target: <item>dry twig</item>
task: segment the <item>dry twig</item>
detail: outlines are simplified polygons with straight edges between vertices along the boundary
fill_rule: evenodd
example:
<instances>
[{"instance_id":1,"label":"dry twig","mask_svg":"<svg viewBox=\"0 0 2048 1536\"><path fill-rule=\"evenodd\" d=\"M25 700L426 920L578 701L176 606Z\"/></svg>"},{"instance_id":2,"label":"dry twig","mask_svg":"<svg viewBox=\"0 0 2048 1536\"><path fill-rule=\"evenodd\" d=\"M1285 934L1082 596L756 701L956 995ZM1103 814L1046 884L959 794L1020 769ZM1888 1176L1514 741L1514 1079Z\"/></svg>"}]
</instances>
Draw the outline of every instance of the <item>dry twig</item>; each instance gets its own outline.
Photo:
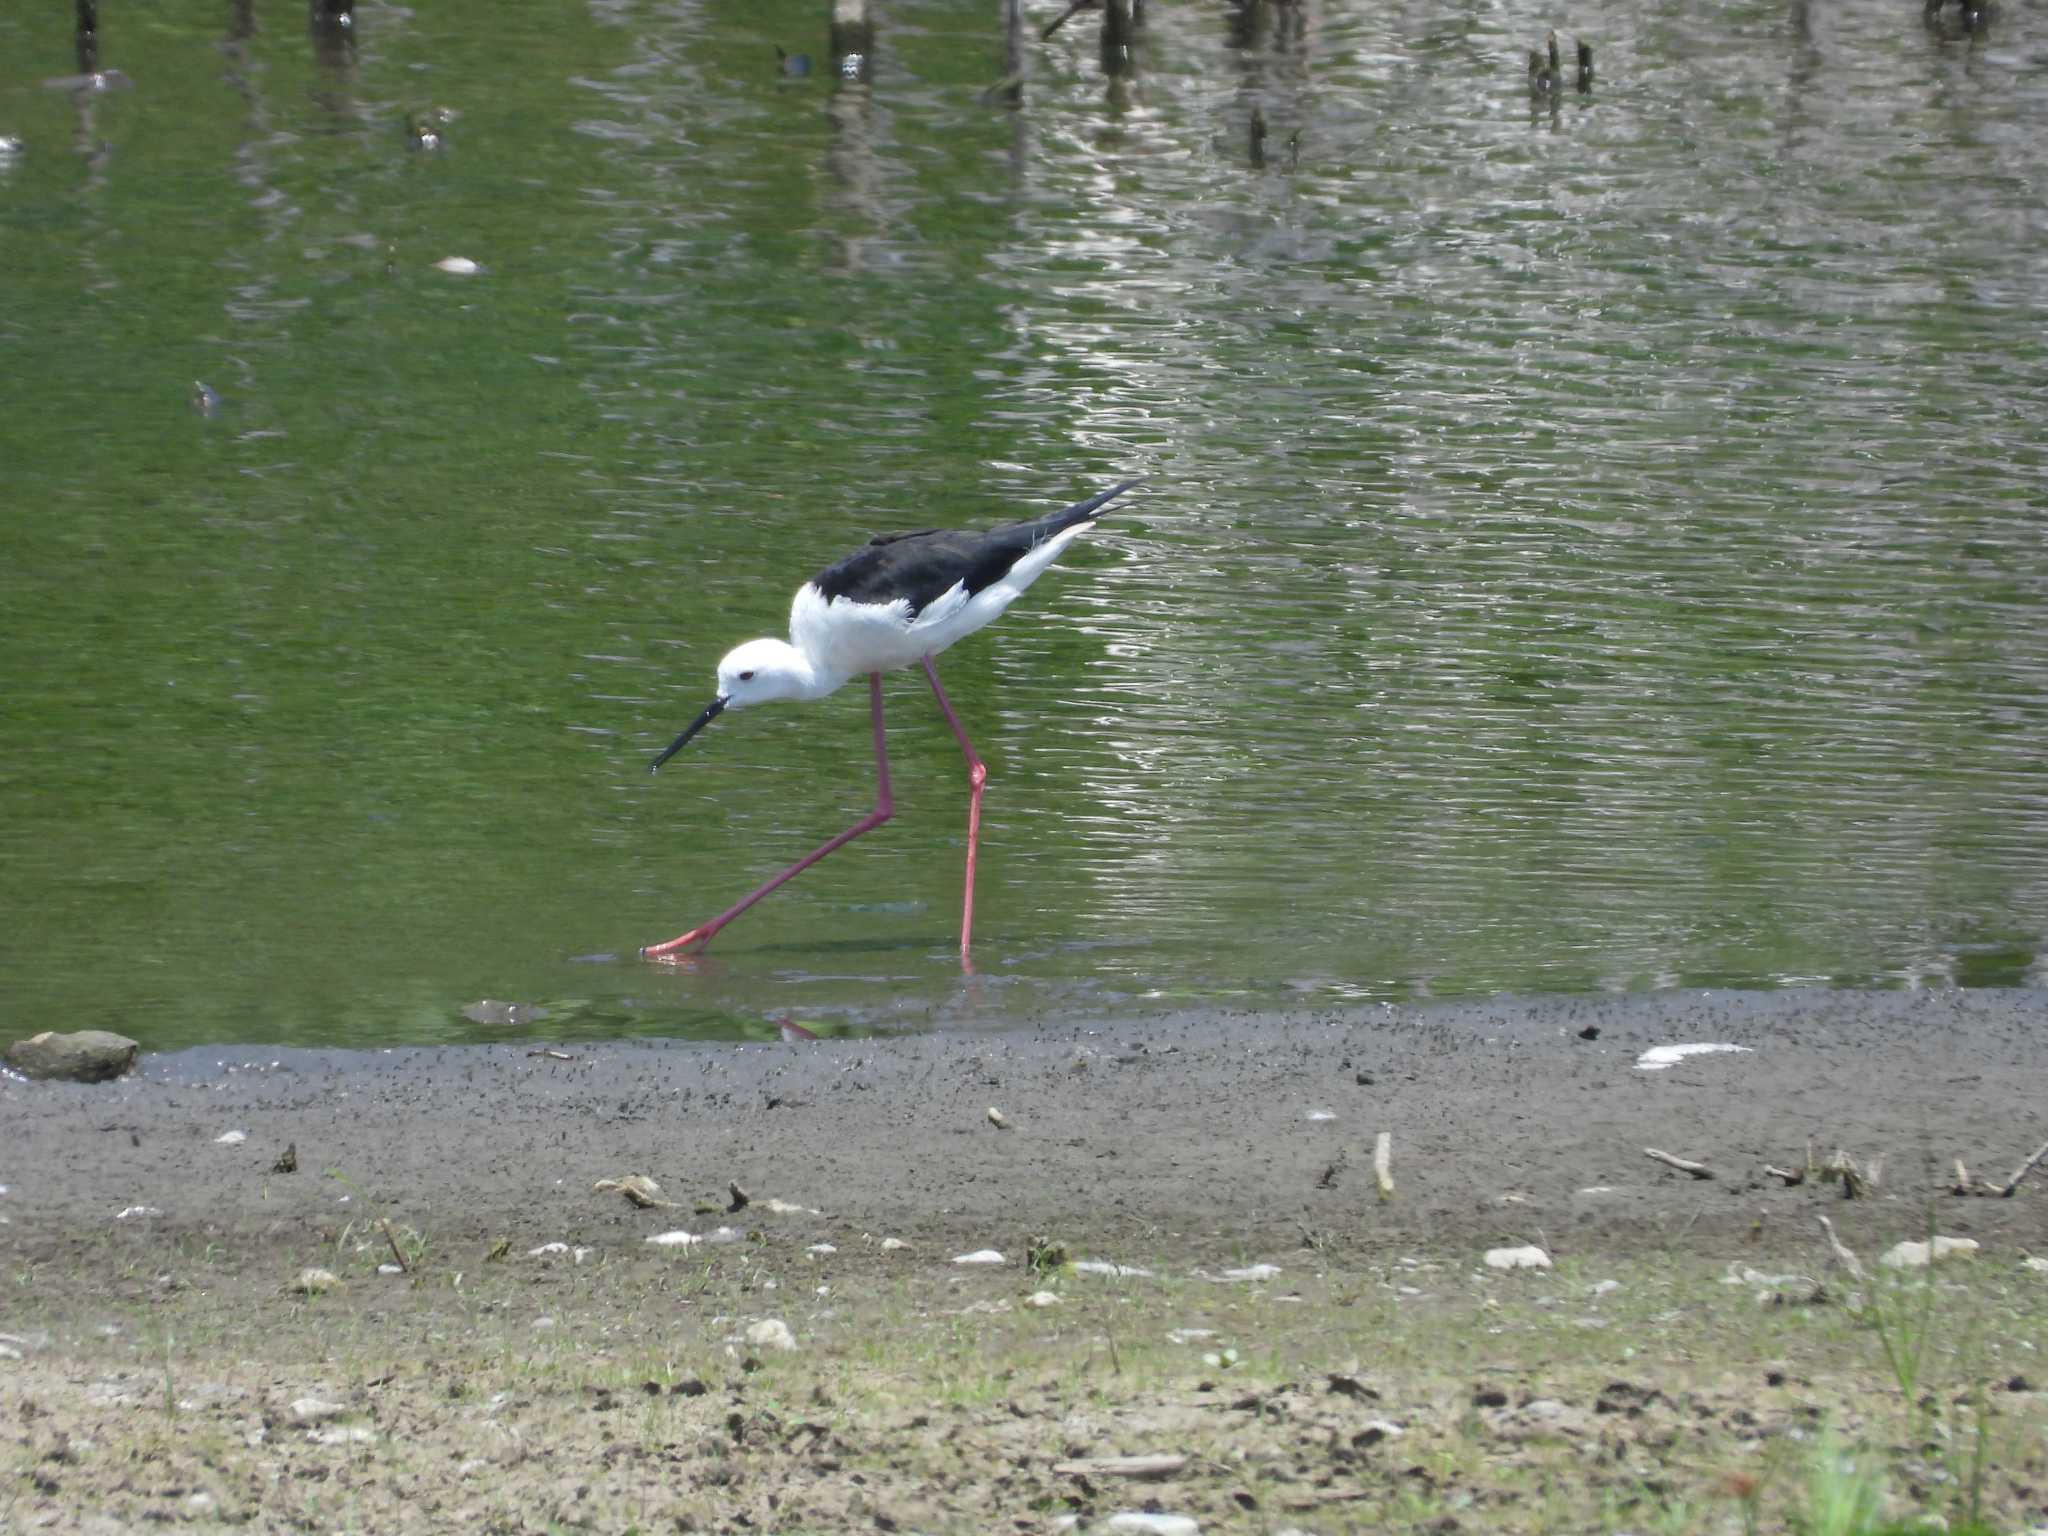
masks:
<instances>
[{"instance_id":1,"label":"dry twig","mask_svg":"<svg viewBox=\"0 0 2048 1536\"><path fill-rule=\"evenodd\" d=\"M1114 1476L1144 1478L1167 1476L1182 1470L1187 1462L1186 1456L1175 1454L1151 1454L1145 1455L1090 1457L1056 1463L1053 1470L1056 1474L1082 1476Z\"/></svg>"},{"instance_id":2,"label":"dry twig","mask_svg":"<svg viewBox=\"0 0 2048 1536\"><path fill-rule=\"evenodd\" d=\"M1818 1214L1817 1219L1825 1234L1834 1260L1855 1280L1860 1282L1866 1279L1866 1273L1860 1261L1855 1254L1840 1242L1828 1217Z\"/></svg>"},{"instance_id":3,"label":"dry twig","mask_svg":"<svg viewBox=\"0 0 2048 1536\"><path fill-rule=\"evenodd\" d=\"M1655 1148L1644 1148L1645 1155L1663 1164L1690 1175L1695 1179L1708 1180L1716 1177L1712 1170L1702 1163L1682 1158Z\"/></svg>"},{"instance_id":4,"label":"dry twig","mask_svg":"<svg viewBox=\"0 0 2048 1536\"><path fill-rule=\"evenodd\" d=\"M2024 1178L2035 1168L2048 1158L2048 1141L2044 1141L2015 1171L2002 1187L1998 1191L2001 1197L2009 1197L2013 1195Z\"/></svg>"},{"instance_id":5,"label":"dry twig","mask_svg":"<svg viewBox=\"0 0 2048 1536\"><path fill-rule=\"evenodd\" d=\"M380 1224L394 1258L402 1272L411 1273L411 1267L399 1245L388 1217L380 1219Z\"/></svg>"}]
</instances>

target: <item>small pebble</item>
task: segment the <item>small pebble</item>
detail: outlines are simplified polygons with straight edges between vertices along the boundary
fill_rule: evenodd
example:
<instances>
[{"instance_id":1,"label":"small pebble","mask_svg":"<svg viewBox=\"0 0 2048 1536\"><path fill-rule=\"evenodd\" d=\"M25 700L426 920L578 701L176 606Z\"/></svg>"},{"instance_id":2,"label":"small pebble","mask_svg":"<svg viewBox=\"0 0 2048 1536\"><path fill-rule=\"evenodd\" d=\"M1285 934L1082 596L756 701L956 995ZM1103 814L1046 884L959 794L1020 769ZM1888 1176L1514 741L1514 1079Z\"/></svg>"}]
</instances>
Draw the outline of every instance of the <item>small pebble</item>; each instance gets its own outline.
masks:
<instances>
[{"instance_id":1,"label":"small pebble","mask_svg":"<svg viewBox=\"0 0 2048 1536\"><path fill-rule=\"evenodd\" d=\"M1669 1069L1688 1057L1697 1055L1731 1053L1752 1053L1752 1048L1729 1043L1693 1043L1650 1048L1640 1055L1635 1064L1638 1070L1653 1071Z\"/></svg>"},{"instance_id":2,"label":"small pebble","mask_svg":"<svg viewBox=\"0 0 2048 1536\"><path fill-rule=\"evenodd\" d=\"M348 1411L343 1405L315 1397L309 1396L292 1401L288 1407L289 1422L295 1427L307 1428L336 1419Z\"/></svg>"},{"instance_id":3,"label":"small pebble","mask_svg":"<svg viewBox=\"0 0 2048 1536\"><path fill-rule=\"evenodd\" d=\"M1220 1277L1224 1281L1245 1282L1259 1282L1274 1278L1282 1272L1279 1266L1266 1263L1223 1271Z\"/></svg>"},{"instance_id":4,"label":"small pebble","mask_svg":"<svg viewBox=\"0 0 2048 1536\"><path fill-rule=\"evenodd\" d=\"M1916 1241L1902 1241L1880 1256L1878 1263L1893 1268L1923 1268L1934 1262L1953 1257L1967 1257L1977 1253L1980 1246L1975 1240L1936 1236L1931 1243Z\"/></svg>"},{"instance_id":5,"label":"small pebble","mask_svg":"<svg viewBox=\"0 0 2048 1536\"><path fill-rule=\"evenodd\" d=\"M1148 1533L1148 1536L1198 1536L1200 1529L1198 1522L1189 1517L1166 1513L1126 1511L1112 1515L1100 1528L1107 1532Z\"/></svg>"}]
</instances>

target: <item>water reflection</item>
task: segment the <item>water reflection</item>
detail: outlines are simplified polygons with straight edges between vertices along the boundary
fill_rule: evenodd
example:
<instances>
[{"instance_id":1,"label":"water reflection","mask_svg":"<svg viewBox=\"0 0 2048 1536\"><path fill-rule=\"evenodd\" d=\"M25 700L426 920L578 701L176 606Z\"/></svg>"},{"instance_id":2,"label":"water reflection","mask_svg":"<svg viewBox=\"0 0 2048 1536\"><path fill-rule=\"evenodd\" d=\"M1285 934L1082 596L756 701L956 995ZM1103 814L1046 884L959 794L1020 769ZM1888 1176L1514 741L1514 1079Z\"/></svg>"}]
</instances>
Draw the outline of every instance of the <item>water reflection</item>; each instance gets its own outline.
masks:
<instances>
[{"instance_id":1,"label":"water reflection","mask_svg":"<svg viewBox=\"0 0 2048 1536\"><path fill-rule=\"evenodd\" d=\"M267 34L242 0L225 20L165 21L138 91L86 87L136 59L118 17L0 18L29 88L0 95L18 301L7 318L21 518L10 536L6 719L22 765L3 788L17 901L12 993L45 1012L145 1011L173 1038L433 1038L483 1028L463 1006L510 998L571 1033L748 1030L787 1006L833 1028L924 1027L1180 998L1366 997L1690 983L2039 983L2048 673L2037 427L2048 405L2039 32L2028 13L1720 6L1603 15L1596 90L1576 90L1573 30L1550 66L1546 12L1274 5L1080 8L1057 29L926 3L772 11L597 4L540 21L457 4L436 18L317 4ZM950 962L960 847L957 750L914 675L890 681L899 817L765 906L690 975L649 975L619 955L772 872L865 808L865 737L853 696L755 720L653 787L643 770L735 636L779 631L795 584L874 531L1022 516L1134 473L1153 481L993 630L949 656L946 685L989 764L974 991ZM777 70L783 46L832 59L828 79ZM93 938L110 921L134 938L111 974ZM1531 100L1524 59L1533 40L1555 87Z\"/></svg>"}]
</instances>

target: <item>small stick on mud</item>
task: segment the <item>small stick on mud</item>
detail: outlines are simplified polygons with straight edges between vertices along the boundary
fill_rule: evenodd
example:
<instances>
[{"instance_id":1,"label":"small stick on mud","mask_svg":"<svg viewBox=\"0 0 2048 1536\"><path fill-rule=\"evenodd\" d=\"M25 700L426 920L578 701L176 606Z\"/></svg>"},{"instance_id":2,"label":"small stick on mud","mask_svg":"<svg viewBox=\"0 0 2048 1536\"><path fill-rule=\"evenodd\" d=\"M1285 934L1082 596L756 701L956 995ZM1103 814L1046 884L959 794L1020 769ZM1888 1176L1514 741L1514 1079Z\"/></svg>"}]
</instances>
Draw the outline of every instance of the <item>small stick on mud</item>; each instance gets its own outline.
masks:
<instances>
[{"instance_id":1,"label":"small stick on mud","mask_svg":"<svg viewBox=\"0 0 2048 1536\"><path fill-rule=\"evenodd\" d=\"M2015 1171L1998 1192L2001 1197L2008 1198L2014 1194L2025 1177L2048 1157L2048 1141L2044 1141Z\"/></svg>"},{"instance_id":2,"label":"small stick on mud","mask_svg":"<svg viewBox=\"0 0 2048 1536\"><path fill-rule=\"evenodd\" d=\"M403 1272L411 1274L411 1268L395 1236L389 1218L380 1218L380 1224L394 1258Z\"/></svg>"},{"instance_id":3,"label":"small stick on mud","mask_svg":"<svg viewBox=\"0 0 2048 1536\"><path fill-rule=\"evenodd\" d=\"M1787 1168L1766 1164L1763 1169L1766 1174L1779 1179L1788 1187L1796 1187L1805 1183L1806 1175L1803 1170Z\"/></svg>"},{"instance_id":4,"label":"small stick on mud","mask_svg":"<svg viewBox=\"0 0 2048 1536\"><path fill-rule=\"evenodd\" d=\"M1840 1242L1829 1219L1824 1215L1818 1215L1817 1219L1825 1234L1834 1260L1856 1281L1866 1280L1866 1274L1860 1261L1855 1254Z\"/></svg>"},{"instance_id":5,"label":"small stick on mud","mask_svg":"<svg viewBox=\"0 0 2048 1536\"><path fill-rule=\"evenodd\" d=\"M1376 1137L1373 1160L1374 1172L1380 1200L1384 1202L1392 1200L1394 1193L1394 1183L1391 1173L1391 1131L1380 1131Z\"/></svg>"},{"instance_id":6,"label":"small stick on mud","mask_svg":"<svg viewBox=\"0 0 2048 1536\"><path fill-rule=\"evenodd\" d=\"M1838 1148L1834 1155L1821 1169L1821 1178L1825 1181L1840 1181L1844 1199L1856 1200L1863 1192L1867 1181L1845 1150Z\"/></svg>"},{"instance_id":7,"label":"small stick on mud","mask_svg":"<svg viewBox=\"0 0 2048 1536\"><path fill-rule=\"evenodd\" d=\"M1973 1193L1971 1188L1968 1170L1963 1160L1959 1156L1953 1163L1955 1177L1951 1187L1951 1194L1958 1196L1967 1196Z\"/></svg>"},{"instance_id":8,"label":"small stick on mud","mask_svg":"<svg viewBox=\"0 0 2048 1536\"><path fill-rule=\"evenodd\" d=\"M1710 1180L1717 1176L1703 1163L1682 1158L1655 1148L1644 1148L1645 1155L1659 1162L1700 1180Z\"/></svg>"},{"instance_id":9,"label":"small stick on mud","mask_svg":"<svg viewBox=\"0 0 2048 1536\"><path fill-rule=\"evenodd\" d=\"M1114 1476L1145 1478L1168 1476L1186 1467L1187 1459L1184 1455L1163 1453L1143 1455L1091 1457L1056 1463L1054 1469L1056 1474L1080 1476Z\"/></svg>"}]
</instances>

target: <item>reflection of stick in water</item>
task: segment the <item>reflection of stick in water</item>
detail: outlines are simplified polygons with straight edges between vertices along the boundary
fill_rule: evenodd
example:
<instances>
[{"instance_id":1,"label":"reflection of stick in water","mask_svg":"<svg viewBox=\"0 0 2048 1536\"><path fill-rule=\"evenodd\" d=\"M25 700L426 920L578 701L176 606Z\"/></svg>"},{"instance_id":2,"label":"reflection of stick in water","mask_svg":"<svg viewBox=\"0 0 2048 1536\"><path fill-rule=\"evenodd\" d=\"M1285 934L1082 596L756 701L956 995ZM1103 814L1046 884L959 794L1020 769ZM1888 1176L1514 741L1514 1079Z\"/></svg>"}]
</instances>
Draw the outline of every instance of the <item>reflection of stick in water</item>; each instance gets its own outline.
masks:
<instances>
[{"instance_id":1,"label":"reflection of stick in water","mask_svg":"<svg viewBox=\"0 0 2048 1536\"><path fill-rule=\"evenodd\" d=\"M1085 10L1101 10L1102 0L1072 0L1066 10L1041 31L1041 40L1048 40L1073 16Z\"/></svg>"},{"instance_id":2,"label":"reflection of stick in water","mask_svg":"<svg viewBox=\"0 0 2048 1536\"><path fill-rule=\"evenodd\" d=\"M309 11L309 25L316 61L328 68L344 68L351 62L355 45L354 20L352 12L353 0L311 0Z\"/></svg>"},{"instance_id":3,"label":"reflection of stick in water","mask_svg":"<svg viewBox=\"0 0 2048 1536\"><path fill-rule=\"evenodd\" d=\"M75 37L77 65L79 74L90 75L97 71L98 65L96 0L77 0Z\"/></svg>"},{"instance_id":4,"label":"reflection of stick in water","mask_svg":"<svg viewBox=\"0 0 2048 1536\"><path fill-rule=\"evenodd\" d=\"M834 72L843 80L868 80L871 75L871 58L874 35L865 0L832 0L829 43L834 62Z\"/></svg>"}]
</instances>

